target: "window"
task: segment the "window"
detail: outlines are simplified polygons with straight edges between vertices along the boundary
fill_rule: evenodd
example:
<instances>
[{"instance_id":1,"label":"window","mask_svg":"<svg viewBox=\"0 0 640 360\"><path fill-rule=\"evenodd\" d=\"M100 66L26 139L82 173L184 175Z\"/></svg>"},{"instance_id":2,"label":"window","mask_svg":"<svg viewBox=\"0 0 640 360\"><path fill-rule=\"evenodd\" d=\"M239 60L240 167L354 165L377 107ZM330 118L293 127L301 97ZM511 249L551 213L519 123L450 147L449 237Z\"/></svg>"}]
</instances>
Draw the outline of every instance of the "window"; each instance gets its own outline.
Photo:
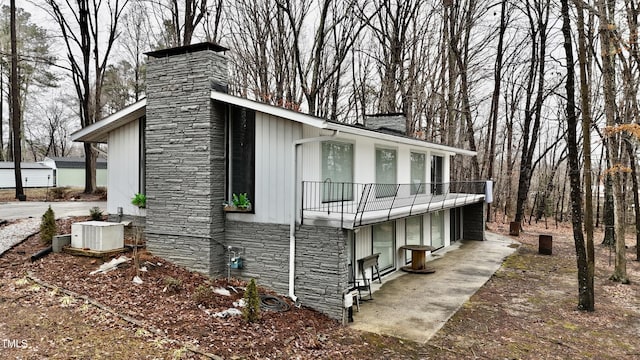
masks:
<instances>
[{"instance_id":1,"label":"window","mask_svg":"<svg viewBox=\"0 0 640 360\"><path fill-rule=\"evenodd\" d=\"M433 155L431 161L431 178L432 194L437 195L442 195L444 192L444 186L443 181L444 177L443 160L444 160L442 156L437 156Z\"/></svg>"},{"instance_id":2,"label":"window","mask_svg":"<svg viewBox=\"0 0 640 360\"><path fill-rule=\"evenodd\" d=\"M353 144L336 142L330 141L322 142L322 177L323 181L322 190L322 201L326 202L348 200L353 200Z\"/></svg>"},{"instance_id":3,"label":"window","mask_svg":"<svg viewBox=\"0 0 640 360\"><path fill-rule=\"evenodd\" d=\"M373 253L380 253L378 260L378 263L380 272L387 270L394 270L395 236L395 221L373 225L372 237L373 237L372 243Z\"/></svg>"},{"instance_id":4,"label":"window","mask_svg":"<svg viewBox=\"0 0 640 360\"><path fill-rule=\"evenodd\" d=\"M252 203L252 208L255 209L255 112L251 110L232 106L229 112L229 128L230 132L229 137L230 158L231 162L230 167L230 186L231 194L247 193L249 199Z\"/></svg>"},{"instance_id":5,"label":"window","mask_svg":"<svg viewBox=\"0 0 640 360\"><path fill-rule=\"evenodd\" d=\"M411 152L410 156L411 164L411 184L412 182L411 190L411 194L425 194L426 172L426 158L425 154Z\"/></svg>"},{"instance_id":6,"label":"window","mask_svg":"<svg viewBox=\"0 0 640 360\"><path fill-rule=\"evenodd\" d=\"M397 188L396 182L397 176L396 178L397 161L396 150L392 149L378 148L376 150L376 197L380 198L385 197L394 196Z\"/></svg>"},{"instance_id":7,"label":"window","mask_svg":"<svg viewBox=\"0 0 640 360\"><path fill-rule=\"evenodd\" d=\"M436 248L440 248L444 246L444 211L439 211L431 214L431 246Z\"/></svg>"},{"instance_id":8,"label":"window","mask_svg":"<svg viewBox=\"0 0 640 360\"><path fill-rule=\"evenodd\" d=\"M422 243L423 233L422 229L423 220L422 216L418 216L414 217L406 218L405 225L405 240L407 245L421 245ZM411 262L411 251L406 251L406 259L407 263Z\"/></svg>"}]
</instances>

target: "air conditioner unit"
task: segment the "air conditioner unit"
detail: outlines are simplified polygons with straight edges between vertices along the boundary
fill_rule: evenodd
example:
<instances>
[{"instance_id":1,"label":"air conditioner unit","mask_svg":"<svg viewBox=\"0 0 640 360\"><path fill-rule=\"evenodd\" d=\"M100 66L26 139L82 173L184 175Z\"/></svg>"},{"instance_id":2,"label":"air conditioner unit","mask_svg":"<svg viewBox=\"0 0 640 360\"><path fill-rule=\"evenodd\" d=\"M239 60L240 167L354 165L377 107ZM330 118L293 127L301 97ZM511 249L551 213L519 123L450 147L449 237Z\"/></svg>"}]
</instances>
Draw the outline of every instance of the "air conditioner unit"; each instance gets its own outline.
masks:
<instances>
[{"instance_id":1,"label":"air conditioner unit","mask_svg":"<svg viewBox=\"0 0 640 360\"><path fill-rule=\"evenodd\" d=\"M76 248L88 249L100 251L119 249L124 247L124 228L123 224L119 223L96 221L89 221L71 224L71 247Z\"/></svg>"}]
</instances>

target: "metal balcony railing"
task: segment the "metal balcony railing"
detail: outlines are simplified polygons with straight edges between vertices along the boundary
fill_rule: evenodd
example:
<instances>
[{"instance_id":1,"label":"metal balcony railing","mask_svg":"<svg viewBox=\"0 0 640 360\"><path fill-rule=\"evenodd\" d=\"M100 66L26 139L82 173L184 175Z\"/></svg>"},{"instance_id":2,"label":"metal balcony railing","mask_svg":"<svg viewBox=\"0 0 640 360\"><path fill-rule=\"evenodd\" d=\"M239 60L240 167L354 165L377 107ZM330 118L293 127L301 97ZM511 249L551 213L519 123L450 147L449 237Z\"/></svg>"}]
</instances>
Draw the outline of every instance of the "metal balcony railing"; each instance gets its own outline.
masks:
<instances>
[{"instance_id":1,"label":"metal balcony railing","mask_svg":"<svg viewBox=\"0 0 640 360\"><path fill-rule=\"evenodd\" d=\"M305 218L326 219L331 219L339 222L341 227L352 228L377 222L389 220L396 217L416 215L422 213L430 212L480 201L479 195L485 195L486 181L478 181L439 183L391 184L368 184L326 181L322 182L310 181L304 181L302 189L302 222Z\"/></svg>"}]
</instances>

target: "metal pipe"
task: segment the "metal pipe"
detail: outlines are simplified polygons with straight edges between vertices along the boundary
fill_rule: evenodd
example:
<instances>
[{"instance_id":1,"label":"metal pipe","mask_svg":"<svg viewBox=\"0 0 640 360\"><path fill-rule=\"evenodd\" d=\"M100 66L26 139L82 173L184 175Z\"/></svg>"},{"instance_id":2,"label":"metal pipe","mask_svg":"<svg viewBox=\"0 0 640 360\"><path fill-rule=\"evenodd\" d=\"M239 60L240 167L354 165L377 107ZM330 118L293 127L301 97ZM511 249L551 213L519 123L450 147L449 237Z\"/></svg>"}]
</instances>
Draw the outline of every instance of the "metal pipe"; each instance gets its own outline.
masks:
<instances>
[{"instance_id":1,"label":"metal pipe","mask_svg":"<svg viewBox=\"0 0 640 360\"><path fill-rule=\"evenodd\" d=\"M34 254L30 257L31 261L33 262L47 255L52 252L52 246L50 246L48 247L43 249Z\"/></svg>"}]
</instances>

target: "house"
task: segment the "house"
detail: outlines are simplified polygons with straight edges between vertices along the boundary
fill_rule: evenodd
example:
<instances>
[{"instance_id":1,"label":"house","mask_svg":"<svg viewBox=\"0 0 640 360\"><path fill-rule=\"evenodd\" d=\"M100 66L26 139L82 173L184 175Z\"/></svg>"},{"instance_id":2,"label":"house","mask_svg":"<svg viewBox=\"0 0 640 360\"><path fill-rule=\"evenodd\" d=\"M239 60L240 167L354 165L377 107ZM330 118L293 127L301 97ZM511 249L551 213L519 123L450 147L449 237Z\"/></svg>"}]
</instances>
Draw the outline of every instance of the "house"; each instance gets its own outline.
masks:
<instances>
[{"instance_id":1,"label":"house","mask_svg":"<svg viewBox=\"0 0 640 360\"><path fill-rule=\"evenodd\" d=\"M37 162L22 162L20 166L21 170L22 182L23 187L28 188L49 187L54 186L55 173L53 168L50 167L45 164ZM14 162L0 162L0 188L15 188L15 171Z\"/></svg>"},{"instance_id":2,"label":"house","mask_svg":"<svg viewBox=\"0 0 640 360\"><path fill-rule=\"evenodd\" d=\"M41 162L44 164L54 169L55 171L55 181L54 186L61 187L85 187L85 157L47 157ZM107 163L106 159L98 157L96 161L96 185L99 187L107 187Z\"/></svg>"},{"instance_id":3,"label":"house","mask_svg":"<svg viewBox=\"0 0 640 360\"><path fill-rule=\"evenodd\" d=\"M124 215L145 215L147 246L150 252L211 276L226 276L231 256L243 258L242 269L232 269L234 277L256 278L258 282L337 319L345 320L345 295L350 287L350 276L358 259L379 253L379 268L382 278L411 261L409 254L400 247L405 244L424 244L442 248L459 239L484 240L485 182L451 183L449 177L450 157L457 154L472 156L474 152L431 143L405 136L400 129L389 129L389 117L371 117L367 127L334 122L227 94L226 48L208 42L148 53L146 98L72 135L74 141L108 143L109 170L107 211L114 214L120 207ZM253 205L250 212L225 212L222 205L235 193L247 193ZM129 202L137 191L147 195L146 213L140 213Z\"/></svg>"}]
</instances>

